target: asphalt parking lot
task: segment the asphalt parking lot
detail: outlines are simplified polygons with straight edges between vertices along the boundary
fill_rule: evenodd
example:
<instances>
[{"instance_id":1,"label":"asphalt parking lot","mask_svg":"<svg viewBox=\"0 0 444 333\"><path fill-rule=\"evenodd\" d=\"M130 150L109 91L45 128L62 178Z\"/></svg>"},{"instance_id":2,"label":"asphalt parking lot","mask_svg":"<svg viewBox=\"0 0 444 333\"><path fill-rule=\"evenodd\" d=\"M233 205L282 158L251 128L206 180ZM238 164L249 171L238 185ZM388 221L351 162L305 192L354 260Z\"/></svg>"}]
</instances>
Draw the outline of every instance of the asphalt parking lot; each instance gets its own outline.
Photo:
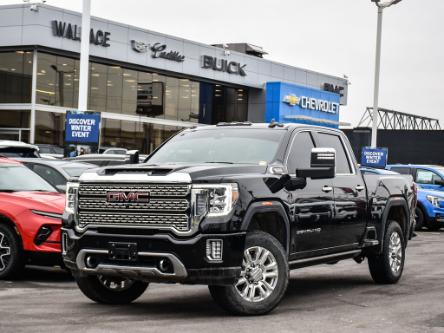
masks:
<instances>
[{"instance_id":1,"label":"asphalt parking lot","mask_svg":"<svg viewBox=\"0 0 444 333\"><path fill-rule=\"evenodd\" d=\"M269 315L260 317L233 317L220 310L213 302L205 286L160 285L154 283L137 302L128 306L107 306L94 304L82 295L69 275L61 271L28 269L21 281L0 281L0 332L172 332L283 332L444 332L444 231L438 232L422 232L408 245L407 260L403 278L398 285L382 286L373 284L366 263L359 265L351 261L345 261L332 266L325 265L292 272L287 295L279 307Z\"/></svg>"}]
</instances>

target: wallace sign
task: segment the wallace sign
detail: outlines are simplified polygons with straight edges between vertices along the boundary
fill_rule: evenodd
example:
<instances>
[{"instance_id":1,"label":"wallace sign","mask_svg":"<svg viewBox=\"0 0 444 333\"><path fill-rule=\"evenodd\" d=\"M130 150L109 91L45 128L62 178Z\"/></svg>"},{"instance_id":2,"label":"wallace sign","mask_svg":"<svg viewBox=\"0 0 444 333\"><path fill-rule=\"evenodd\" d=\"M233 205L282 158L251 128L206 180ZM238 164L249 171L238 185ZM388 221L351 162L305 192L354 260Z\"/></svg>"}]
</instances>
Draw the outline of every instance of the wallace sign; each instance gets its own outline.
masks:
<instances>
[{"instance_id":1,"label":"wallace sign","mask_svg":"<svg viewBox=\"0 0 444 333\"><path fill-rule=\"evenodd\" d=\"M73 24L54 20L52 22L53 35L59 37L69 39L76 41L81 41L81 27ZM109 42L110 38L110 32L105 32L101 30L95 30L91 27L90 34L90 43L96 45L106 47L110 46Z\"/></svg>"}]
</instances>

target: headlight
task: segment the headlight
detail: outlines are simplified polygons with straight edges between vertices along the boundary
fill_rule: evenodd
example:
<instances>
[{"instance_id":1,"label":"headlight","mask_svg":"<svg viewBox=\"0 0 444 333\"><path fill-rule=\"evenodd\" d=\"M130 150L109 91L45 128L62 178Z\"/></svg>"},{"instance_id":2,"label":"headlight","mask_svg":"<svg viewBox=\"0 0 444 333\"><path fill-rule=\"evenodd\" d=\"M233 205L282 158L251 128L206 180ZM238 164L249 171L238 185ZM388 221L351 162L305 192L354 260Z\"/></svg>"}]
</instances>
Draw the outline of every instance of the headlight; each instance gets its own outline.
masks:
<instances>
[{"instance_id":1,"label":"headlight","mask_svg":"<svg viewBox=\"0 0 444 333\"><path fill-rule=\"evenodd\" d=\"M32 210L33 213L38 215L48 217L57 219L61 219L62 218L62 214L55 213L42 211L36 210Z\"/></svg>"},{"instance_id":2,"label":"headlight","mask_svg":"<svg viewBox=\"0 0 444 333\"><path fill-rule=\"evenodd\" d=\"M69 182L67 184L66 192L65 211L72 214L75 213L75 210L77 202L77 198L79 183Z\"/></svg>"},{"instance_id":3,"label":"headlight","mask_svg":"<svg viewBox=\"0 0 444 333\"><path fill-rule=\"evenodd\" d=\"M193 185L192 189L193 207L194 211L193 212L195 216L224 216L229 214L237 201L239 196L238 185L235 183L231 183L227 184L211 184Z\"/></svg>"},{"instance_id":4,"label":"headlight","mask_svg":"<svg viewBox=\"0 0 444 333\"><path fill-rule=\"evenodd\" d=\"M440 208L440 202L443 201L444 201L444 198L440 197L433 196L429 195L426 196L426 197L429 202L434 206L438 208Z\"/></svg>"}]
</instances>

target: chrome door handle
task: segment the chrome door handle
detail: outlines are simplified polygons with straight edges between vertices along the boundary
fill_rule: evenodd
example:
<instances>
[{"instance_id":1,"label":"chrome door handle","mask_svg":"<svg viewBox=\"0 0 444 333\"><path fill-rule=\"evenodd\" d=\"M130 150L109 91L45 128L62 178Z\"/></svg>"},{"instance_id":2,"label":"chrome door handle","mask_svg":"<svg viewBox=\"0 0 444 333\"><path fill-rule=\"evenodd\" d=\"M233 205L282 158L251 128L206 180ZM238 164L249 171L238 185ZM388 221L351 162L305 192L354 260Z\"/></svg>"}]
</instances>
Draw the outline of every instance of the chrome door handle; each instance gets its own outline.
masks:
<instances>
[{"instance_id":1,"label":"chrome door handle","mask_svg":"<svg viewBox=\"0 0 444 333\"><path fill-rule=\"evenodd\" d=\"M355 187L356 191L361 191L365 189L366 188L362 185L358 185Z\"/></svg>"},{"instance_id":2,"label":"chrome door handle","mask_svg":"<svg viewBox=\"0 0 444 333\"><path fill-rule=\"evenodd\" d=\"M327 193L332 191L334 189L330 186L324 186L322 189L323 192Z\"/></svg>"}]
</instances>

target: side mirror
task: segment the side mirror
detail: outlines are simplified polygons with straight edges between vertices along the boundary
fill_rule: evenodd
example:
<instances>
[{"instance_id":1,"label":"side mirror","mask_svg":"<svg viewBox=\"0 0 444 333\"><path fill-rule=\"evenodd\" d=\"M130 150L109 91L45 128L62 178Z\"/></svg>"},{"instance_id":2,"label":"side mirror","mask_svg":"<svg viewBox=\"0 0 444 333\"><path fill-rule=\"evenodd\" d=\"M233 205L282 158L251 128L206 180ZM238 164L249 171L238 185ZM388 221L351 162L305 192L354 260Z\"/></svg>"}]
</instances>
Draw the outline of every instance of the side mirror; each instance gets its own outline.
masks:
<instances>
[{"instance_id":1,"label":"side mirror","mask_svg":"<svg viewBox=\"0 0 444 333\"><path fill-rule=\"evenodd\" d=\"M126 152L125 164L138 164L139 162L139 151L137 150L130 150Z\"/></svg>"},{"instance_id":2,"label":"side mirror","mask_svg":"<svg viewBox=\"0 0 444 333\"><path fill-rule=\"evenodd\" d=\"M434 182L435 186L436 185L444 186L444 180L439 179L435 179Z\"/></svg>"},{"instance_id":3,"label":"side mirror","mask_svg":"<svg viewBox=\"0 0 444 333\"><path fill-rule=\"evenodd\" d=\"M313 148L311 151L311 160L310 169L297 169L296 172L297 177L317 179L335 178L336 162L336 152L334 148Z\"/></svg>"}]
</instances>

